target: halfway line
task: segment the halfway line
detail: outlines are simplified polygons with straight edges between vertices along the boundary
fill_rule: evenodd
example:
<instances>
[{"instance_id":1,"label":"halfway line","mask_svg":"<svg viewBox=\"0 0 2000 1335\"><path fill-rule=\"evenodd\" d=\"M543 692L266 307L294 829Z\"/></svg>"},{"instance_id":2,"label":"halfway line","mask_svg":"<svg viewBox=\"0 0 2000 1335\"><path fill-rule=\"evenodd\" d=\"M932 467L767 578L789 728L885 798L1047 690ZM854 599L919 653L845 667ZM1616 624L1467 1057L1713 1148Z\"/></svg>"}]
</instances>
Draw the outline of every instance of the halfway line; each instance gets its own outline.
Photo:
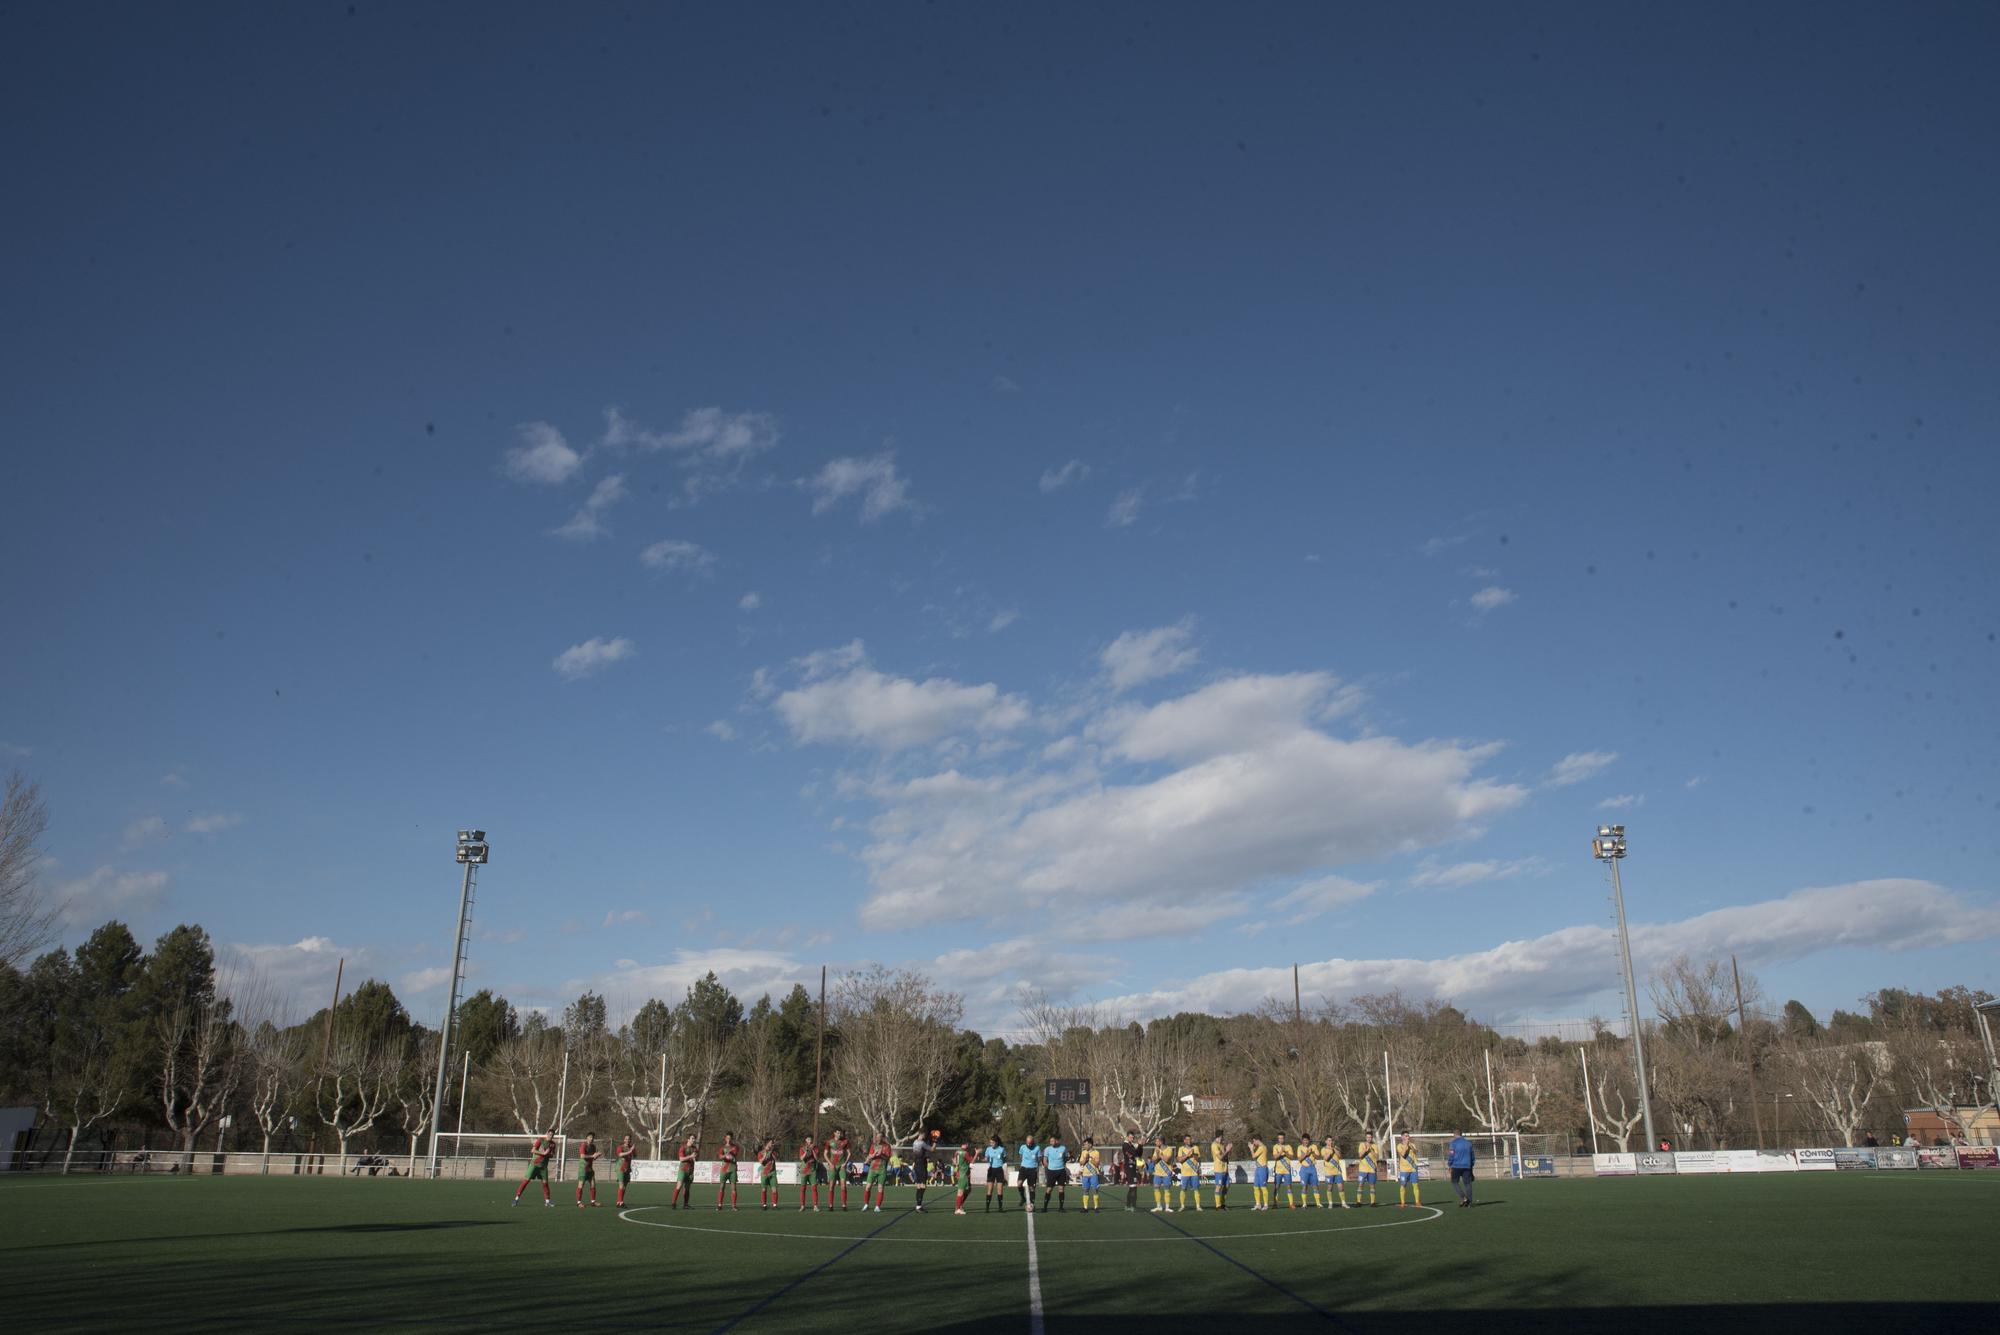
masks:
<instances>
[{"instance_id":1,"label":"halfway line","mask_svg":"<svg viewBox=\"0 0 2000 1335\"><path fill-rule=\"evenodd\" d=\"M886 1223L859 1238L833 1257L795 1279L730 1320L714 1328L710 1335L722 1335L768 1307L805 1282L829 1268L867 1242L909 1217L911 1212L901 1212Z\"/></svg>"},{"instance_id":2,"label":"halfway line","mask_svg":"<svg viewBox=\"0 0 2000 1335\"><path fill-rule=\"evenodd\" d=\"M1026 1212L1027 1227L1028 1283L1031 1335L1044 1335L1045 1328L1042 1295L1039 1281L1037 1252L1033 1210Z\"/></svg>"}]
</instances>

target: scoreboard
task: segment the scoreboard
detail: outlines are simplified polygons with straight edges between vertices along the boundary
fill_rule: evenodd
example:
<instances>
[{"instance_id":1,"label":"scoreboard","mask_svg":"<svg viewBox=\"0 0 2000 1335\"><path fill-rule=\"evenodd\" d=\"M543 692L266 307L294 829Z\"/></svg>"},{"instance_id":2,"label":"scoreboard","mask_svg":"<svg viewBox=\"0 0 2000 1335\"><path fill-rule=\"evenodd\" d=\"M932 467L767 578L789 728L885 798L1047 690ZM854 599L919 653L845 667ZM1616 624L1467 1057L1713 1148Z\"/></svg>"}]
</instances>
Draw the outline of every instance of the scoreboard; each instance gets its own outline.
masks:
<instances>
[{"instance_id":1,"label":"scoreboard","mask_svg":"<svg viewBox=\"0 0 2000 1335\"><path fill-rule=\"evenodd\" d=\"M1046 1081L1045 1102L1054 1107L1082 1107L1091 1104L1091 1081L1087 1078L1053 1078Z\"/></svg>"}]
</instances>

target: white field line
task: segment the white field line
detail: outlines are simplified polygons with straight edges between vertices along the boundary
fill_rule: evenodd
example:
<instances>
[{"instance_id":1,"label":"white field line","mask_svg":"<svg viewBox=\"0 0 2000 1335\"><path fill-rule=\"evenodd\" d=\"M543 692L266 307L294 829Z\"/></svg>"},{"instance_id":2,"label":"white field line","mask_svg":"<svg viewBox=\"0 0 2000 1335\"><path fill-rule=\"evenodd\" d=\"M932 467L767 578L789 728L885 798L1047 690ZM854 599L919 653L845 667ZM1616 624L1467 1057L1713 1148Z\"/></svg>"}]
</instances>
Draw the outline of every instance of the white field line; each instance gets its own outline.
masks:
<instances>
[{"instance_id":1,"label":"white field line","mask_svg":"<svg viewBox=\"0 0 2000 1335\"><path fill-rule=\"evenodd\" d=\"M1034 1213L1030 1210L1026 1215L1027 1226L1028 1286L1030 1325L1030 1335L1044 1335L1045 1330L1042 1295L1039 1278Z\"/></svg>"}]
</instances>

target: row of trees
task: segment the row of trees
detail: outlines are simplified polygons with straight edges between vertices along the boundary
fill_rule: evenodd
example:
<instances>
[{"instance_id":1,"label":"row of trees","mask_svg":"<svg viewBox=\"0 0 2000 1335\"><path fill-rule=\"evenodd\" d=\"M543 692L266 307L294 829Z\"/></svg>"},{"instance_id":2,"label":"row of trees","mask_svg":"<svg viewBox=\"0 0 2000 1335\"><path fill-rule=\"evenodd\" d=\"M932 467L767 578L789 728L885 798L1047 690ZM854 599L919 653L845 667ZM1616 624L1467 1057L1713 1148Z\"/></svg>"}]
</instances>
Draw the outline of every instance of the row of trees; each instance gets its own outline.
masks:
<instances>
[{"instance_id":1,"label":"row of trees","mask_svg":"<svg viewBox=\"0 0 2000 1335\"><path fill-rule=\"evenodd\" d=\"M817 1094L828 1123L900 1139L935 1128L954 1140L1063 1131L1072 1138L1210 1131L1352 1135L1361 1128L1493 1128L1631 1149L1642 1125L1627 1042L1602 1025L1582 1044L1504 1036L1443 1002L1384 994L1228 1016L1183 1013L1142 1023L1041 998L1024 1007L1025 1033L1012 1042L963 1029L961 999L917 974L876 968L839 977L830 993L823 1037L817 1002L803 988L747 1006L711 974L695 982L675 1004L652 999L614 1026L602 997L586 991L556 1016L518 1009L487 990L465 1000L446 1090L446 1124L523 1134L557 1127L630 1137L658 1158L685 1136L795 1139L812 1124ZM80 1146L167 1139L185 1156L214 1144L266 1151L421 1153L435 1098L439 1036L413 1020L386 983L370 979L329 1009L288 1025L257 980L218 976L211 941L198 925L177 926L144 952L123 923L109 922L76 949L46 952L22 969L0 963L0 1101L31 1101L43 1114L42 1145L69 1164ZM1741 1023L1727 964L1678 958L1653 975L1648 1054L1657 1121L1679 1144L1720 1146L1824 1139L1844 1143L1901 1132L1906 1109L1928 1108L1963 1135L1969 1109L1992 1098L1972 1009L1986 994L1951 987L1933 996L1887 988L1822 1024L1797 1001L1765 1013L1750 978ZM1049 1108L1040 1095L1047 1076L1089 1077L1095 1098L1088 1108Z\"/></svg>"}]
</instances>

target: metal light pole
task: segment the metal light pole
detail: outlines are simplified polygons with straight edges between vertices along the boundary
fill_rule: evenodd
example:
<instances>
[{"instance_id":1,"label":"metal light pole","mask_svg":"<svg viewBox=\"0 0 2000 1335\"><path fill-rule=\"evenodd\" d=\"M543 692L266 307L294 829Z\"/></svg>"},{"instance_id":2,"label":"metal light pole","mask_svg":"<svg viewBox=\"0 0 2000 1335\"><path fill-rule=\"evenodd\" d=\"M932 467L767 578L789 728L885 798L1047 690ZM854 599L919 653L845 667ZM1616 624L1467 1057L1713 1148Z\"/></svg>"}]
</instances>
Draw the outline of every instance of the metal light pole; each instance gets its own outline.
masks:
<instances>
[{"instance_id":1,"label":"metal light pole","mask_svg":"<svg viewBox=\"0 0 2000 1335\"><path fill-rule=\"evenodd\" d=\"M1644 1054L1641 1019L1638 1007L1625 910L1618 864L1626 855L1625 827L1621 825L1599 826L1592 844L1594 858L1607 863L1611 872L1619 948L1621 957L1638 1091L1648 1148L1656 1148L1658 1144L1650 1103L1649 1084Z\"/></svg>"},{"instance_id":2,"label":"metal light pole","mask_svg":"<svg viewBox=\"0 0 2000 1335\"><path fill-rule=\"evenodd\" d=\"M454 962L449 985L448 1000L441 1026L436 1082L432 1107L427 1174L432 1177L438 1176L441 1107L446 1088L450 1047L455 1025L456 1007L465 964L465 940L476 868L488 861L489 847L483 830L460 830L457 834L456 860L464 867L454 946Z\"/></svg>"}]
</instances>

